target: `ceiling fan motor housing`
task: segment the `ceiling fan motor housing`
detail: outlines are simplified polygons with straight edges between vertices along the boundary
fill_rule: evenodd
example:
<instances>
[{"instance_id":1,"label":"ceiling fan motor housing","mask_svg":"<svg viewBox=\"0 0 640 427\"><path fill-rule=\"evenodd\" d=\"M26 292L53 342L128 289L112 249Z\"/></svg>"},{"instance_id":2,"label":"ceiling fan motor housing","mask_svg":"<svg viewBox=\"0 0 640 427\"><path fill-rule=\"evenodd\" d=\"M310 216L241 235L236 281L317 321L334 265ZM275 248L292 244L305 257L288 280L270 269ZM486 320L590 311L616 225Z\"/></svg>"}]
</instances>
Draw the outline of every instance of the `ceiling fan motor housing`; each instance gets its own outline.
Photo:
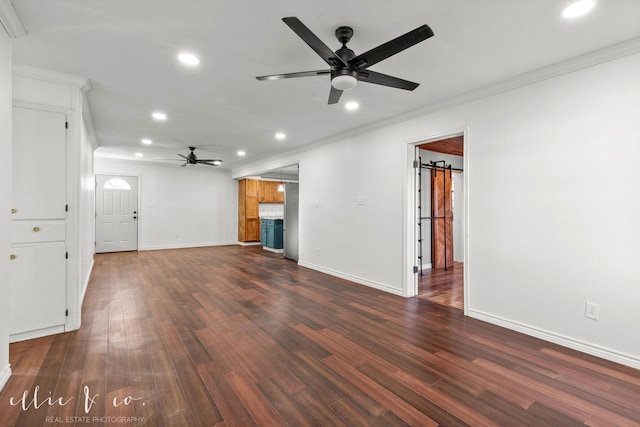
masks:
<instances>
[{"instance_id":1,"label":"ceiling fan motor housing","mask_svg":"<svg viewBox=\"0 0 640 427\"><path fill-rule=\"evenodd\" d=\"M353 35L353 30L351 27L345 26L340 26L342 27L338 27L335 31L335 35L336 37L340 42L340 43L344 45L349 42L349 41Z\"/></svg>"}]
</instances>

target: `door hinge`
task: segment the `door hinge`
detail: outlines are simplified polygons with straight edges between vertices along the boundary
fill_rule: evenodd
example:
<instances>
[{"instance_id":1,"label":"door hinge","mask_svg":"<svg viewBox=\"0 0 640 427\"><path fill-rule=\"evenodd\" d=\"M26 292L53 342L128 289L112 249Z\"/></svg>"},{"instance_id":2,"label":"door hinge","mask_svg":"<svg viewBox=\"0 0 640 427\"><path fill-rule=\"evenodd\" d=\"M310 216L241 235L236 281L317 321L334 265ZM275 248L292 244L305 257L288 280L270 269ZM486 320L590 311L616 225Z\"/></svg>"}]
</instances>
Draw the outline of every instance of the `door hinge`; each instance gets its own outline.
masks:
<instances>
[{"instance_id":1,"label":"door hinge","mask_svg":"<svg viewBox=\"0 0 640 427\"><path fill-rule=\"evenodd\" d=\"M65 259L68 259L69 257L69 253L67 252L65 252Z\"/></svg>"},{"instance_id":2,"label":"door hinge","mask_svg":"<svg viewBox=\"0 0 640 427\"><path fill-rule=\"evenodd\" d=\"M65 129L68 129L68 121L66 121L65 124Z\"/></svg>"},{"instance_id":3,"label":"door hinge","mask_svg":"<svg viewBox=\"0 0 640 427\"><path fill-rule=\"evenodd\" d=\"M420 167L420 165L419 161L415 160L413 162L413 168L416 169Z\"/></svg>"},{"instance_id":4,"label":"door hinge","mask_svg":"<svg viewBox=\"0 0 640 427\"><path fill-rule=\"evenodd\" d=\"M69 208L69 206L67 203L65 206L65 212L68 212Z\"/></svg>"},{"instance_id":5,"label":"door hinge","mask_svg":"<svg viewBox=\"0 0 640 427\"><path fill-rule=\"evenodd\" d=\"M66 309L65 312L65 317L68 317L69 315L69 309Z\"/></svg>"},{"instance_id":6,"label":"door hinge","mask_svg":"<svg viewBox=\"0 0 640 427\"><path fill-rule=\"evenodd\" d=\"M413 272L414 274L419 272L419 270L418 266L413 266Z\"/></svg>"}]
</instances>

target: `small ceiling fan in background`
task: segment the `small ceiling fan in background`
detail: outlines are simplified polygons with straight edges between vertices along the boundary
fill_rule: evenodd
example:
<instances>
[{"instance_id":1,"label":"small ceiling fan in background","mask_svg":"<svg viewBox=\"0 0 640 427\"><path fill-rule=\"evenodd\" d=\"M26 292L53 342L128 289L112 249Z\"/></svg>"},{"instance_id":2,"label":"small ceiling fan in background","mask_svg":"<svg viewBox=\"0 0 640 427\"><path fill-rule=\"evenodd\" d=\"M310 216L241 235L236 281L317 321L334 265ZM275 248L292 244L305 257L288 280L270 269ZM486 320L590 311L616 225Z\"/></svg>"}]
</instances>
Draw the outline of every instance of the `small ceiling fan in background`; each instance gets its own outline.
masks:
<instances>
[{"instance_id":1,"label":"small ceiling fan in background","mask_svg":"<svg viewBox=\"0 0 640 427\"><path fill-rule=\"evenodd\" d=\"M433 36L433 32L429 26L423 25L407 33L357 56L346 45L353 35L352 27L342 26L336 29L335 34L343 47L334 52L296 17L286 17L281 19L329 65L330 69L261 76L256 77L259 81L325 75L331 75L331 87L328 104L337 104L343 91L352 89L359 81L412 91L420 84L369 70L367 68L412 46Z\"/></svg>"},{"instance_id":2,"label":"small ceiling fan in background","mask_svg":"<svg viewBox=\"0 0 640 427\"><path fill-rule=\"evenodd\" d=\"M181 157L185 160L185 163L181 165L181 167L192 166L199 164L203 164L211 166L219 166L222 164L222 160L216 159L200 159L196 156L195 151L196 147L191 146L189 147L190 153L186 156L179 153L177 155Z\"/></svg>"}]
</instances>

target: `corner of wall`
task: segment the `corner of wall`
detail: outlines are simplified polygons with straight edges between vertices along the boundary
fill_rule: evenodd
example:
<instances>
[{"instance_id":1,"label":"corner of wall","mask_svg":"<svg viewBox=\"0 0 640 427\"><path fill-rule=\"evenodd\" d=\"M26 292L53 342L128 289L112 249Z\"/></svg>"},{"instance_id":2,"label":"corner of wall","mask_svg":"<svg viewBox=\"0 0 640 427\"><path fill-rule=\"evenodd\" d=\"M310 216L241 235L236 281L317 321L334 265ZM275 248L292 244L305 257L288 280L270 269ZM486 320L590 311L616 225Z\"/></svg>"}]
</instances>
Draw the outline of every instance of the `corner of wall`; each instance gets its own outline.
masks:
<instances>
[{"instance_id":1,"label":"corner of wall","mask_svg":"<svg viewBox=\"0 0 640 427\"><path fill-rule=\"evenodd\" d=\"M12 374L11 367L10 369L10 364L6 364L4 368L0 370L0 390L2 390L7 383Z\"/></svg>"}]
</instances>

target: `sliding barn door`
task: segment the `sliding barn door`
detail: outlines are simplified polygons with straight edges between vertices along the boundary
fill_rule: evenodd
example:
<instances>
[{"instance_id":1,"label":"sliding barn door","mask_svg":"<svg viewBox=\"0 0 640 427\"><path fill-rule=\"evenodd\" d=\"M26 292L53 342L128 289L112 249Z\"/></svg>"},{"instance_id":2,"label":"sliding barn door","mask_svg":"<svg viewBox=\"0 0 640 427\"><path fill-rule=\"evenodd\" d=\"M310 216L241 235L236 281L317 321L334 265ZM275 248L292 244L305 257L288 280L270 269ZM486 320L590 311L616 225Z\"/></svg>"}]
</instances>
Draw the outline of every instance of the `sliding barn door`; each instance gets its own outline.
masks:
<instances>
[{"instance_id":1,"label":"sliding barn door","mask_svg":"<svg viewBox=\"0 0 640 427\"><path fill-rule=\"evenodd\" d=\"M431 199L432 233L432 264L433 268L441 268L453 266L453 242L452 197L452 179L450 170L436 168L431 170Z\"/></svg>"}]
</instances>

